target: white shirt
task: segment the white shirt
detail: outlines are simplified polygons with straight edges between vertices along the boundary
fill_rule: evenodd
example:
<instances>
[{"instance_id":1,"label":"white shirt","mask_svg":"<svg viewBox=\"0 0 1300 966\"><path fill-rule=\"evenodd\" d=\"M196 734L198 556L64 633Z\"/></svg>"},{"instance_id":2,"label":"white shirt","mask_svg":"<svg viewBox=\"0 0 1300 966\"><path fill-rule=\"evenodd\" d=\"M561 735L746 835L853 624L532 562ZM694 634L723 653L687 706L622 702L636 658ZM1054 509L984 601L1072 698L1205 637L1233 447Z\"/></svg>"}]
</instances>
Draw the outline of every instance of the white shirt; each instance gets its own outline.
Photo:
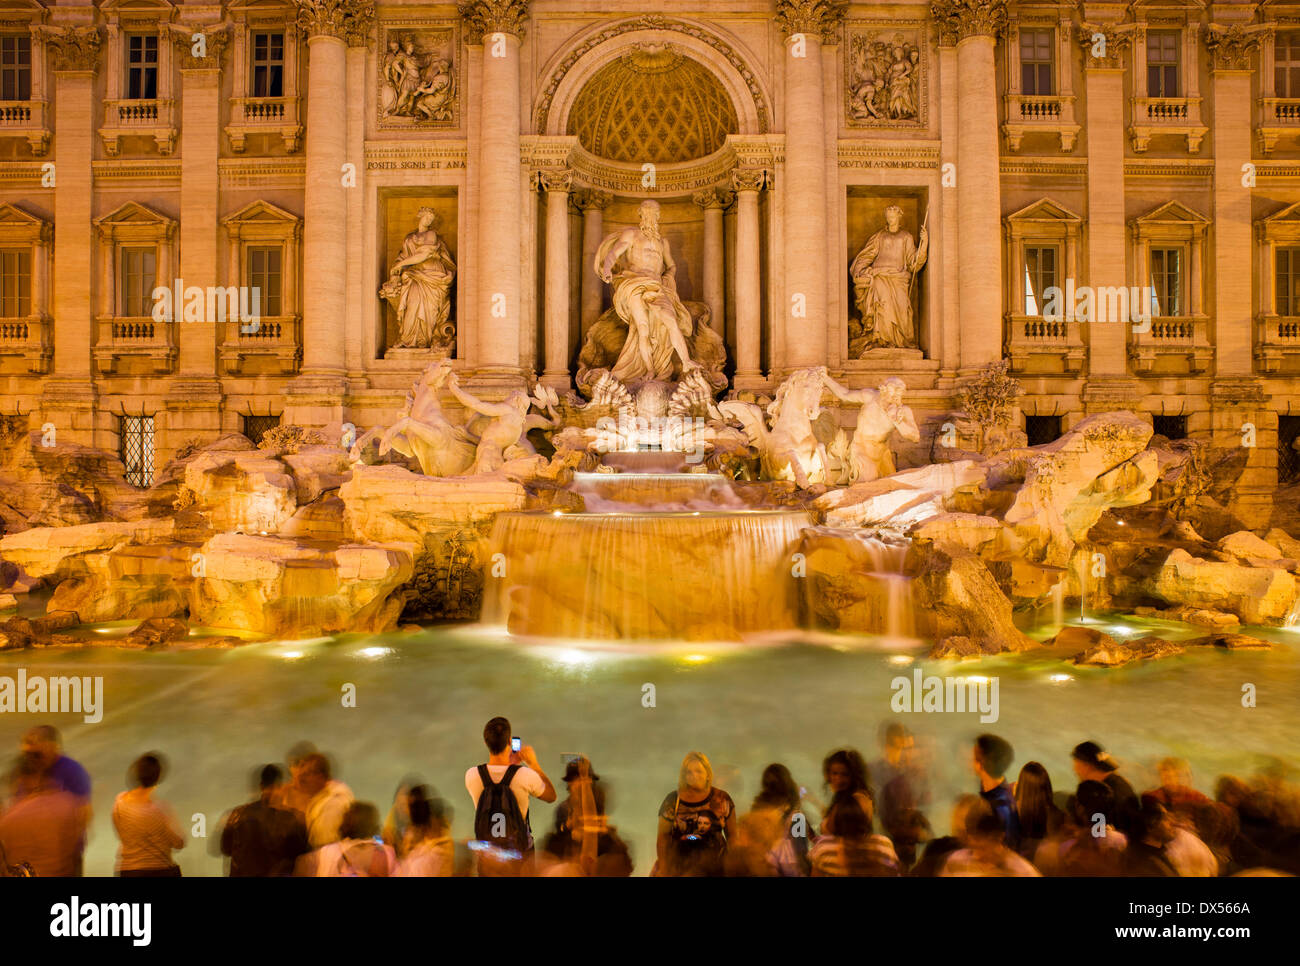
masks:
<instances>
[{"instance_id":1,"label":"white shirt","mask_svg":"<svg viewBox=\"0 0 1300 966\"><path fill-rule=\"evenodd\" d=\"M522 764L511 781L510 789L515 795L522 815L527 819L530 796L540 797L545 791L545 785L540 775L534 770ZM479 775L477 765L467 770L465 777L465 784L476 810L483 789L483 785ZM509 765L488 765L488 774L494 782L501 782Z\"/></svg>"}]
</instances>

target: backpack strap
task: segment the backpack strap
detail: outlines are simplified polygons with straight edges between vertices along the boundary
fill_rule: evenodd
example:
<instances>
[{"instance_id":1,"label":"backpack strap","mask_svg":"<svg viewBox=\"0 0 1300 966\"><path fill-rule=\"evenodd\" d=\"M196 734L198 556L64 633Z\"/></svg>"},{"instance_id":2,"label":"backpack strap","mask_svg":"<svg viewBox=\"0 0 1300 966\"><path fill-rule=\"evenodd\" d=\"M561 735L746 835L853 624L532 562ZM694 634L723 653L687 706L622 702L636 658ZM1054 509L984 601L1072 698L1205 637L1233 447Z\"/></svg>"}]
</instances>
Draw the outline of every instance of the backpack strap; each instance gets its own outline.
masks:
<instances>
[{"instance_id":1,"label":"backpack strap","mask_svg":"<svg viewBox=\"0 0 1300 966\"><path fill-rule=\"evenodd\" d=\"M509 787L513 778L522 766L515 764L508 765L508 767L500 783L504 787Z\"/></svg>"},{"instance_id":2,"label":"backpack strap","mask_svg":"<svg viewBox=\"0 0 1300 966\"><path fill-rule=\"evenodd\" d=\"M484 790L495 785L491 778L486 764L480 764L477 768L478 774L480 778L481 784Z\"/></svg>"},{"instance_id":3,"label":"backpack strap","mask_svg":"<svg viewBox=\"0 0 1300 966\"><path fill-rule=\"evenodd\" d=\"M503 787L509 787L514 776L518 772L522 766L515 764L509 765L502 779L499 783L492 780L486 764L481 764L477 766L480 779L485 790L490 787L495 788L498 784Z\"/></svg>"}]
</instances>

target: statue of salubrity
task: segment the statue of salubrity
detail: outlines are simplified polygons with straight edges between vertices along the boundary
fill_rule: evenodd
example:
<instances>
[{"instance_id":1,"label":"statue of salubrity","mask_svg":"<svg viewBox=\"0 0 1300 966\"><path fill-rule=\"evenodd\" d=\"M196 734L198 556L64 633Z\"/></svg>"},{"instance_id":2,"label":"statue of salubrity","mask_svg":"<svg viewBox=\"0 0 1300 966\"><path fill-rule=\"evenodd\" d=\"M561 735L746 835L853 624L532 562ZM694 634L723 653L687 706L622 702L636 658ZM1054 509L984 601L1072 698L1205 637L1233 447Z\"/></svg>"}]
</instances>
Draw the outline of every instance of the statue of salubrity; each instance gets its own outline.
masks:
<instances>
[{"instance_id":1,"label":"statue of salubrity","mask_svg":"<svg viewBox=\"0 0 1300 966\"><path fill-rule=\"evenodd\" d=\"M903 212L898 205L890 205L884 211L886 226L874 233L851 263L850 269L860 321L850 327L850 357L860 358L869 350L875 348L914 348L918 347L912 296L916 277L925 264L928 254L928 230L923 222L918 239L901 227Z\"/></svg>"},{"instance_id":2,"label":"statue of salubrity","mask_svg":"<svg viewBox=\"0 0 1300 966\"><path fill-rule=\"evenodd\" d=\"M423 207L419 209L416 229L407 234L388 277L378 293L393 309L399 325L399 333L394 348L432 348L450 351L455 341L455 325L450 320L451 308L449 291L456 274L456 265L445 243L438 233L439 217L434 209Z\"/></svg>"}]
</instances>

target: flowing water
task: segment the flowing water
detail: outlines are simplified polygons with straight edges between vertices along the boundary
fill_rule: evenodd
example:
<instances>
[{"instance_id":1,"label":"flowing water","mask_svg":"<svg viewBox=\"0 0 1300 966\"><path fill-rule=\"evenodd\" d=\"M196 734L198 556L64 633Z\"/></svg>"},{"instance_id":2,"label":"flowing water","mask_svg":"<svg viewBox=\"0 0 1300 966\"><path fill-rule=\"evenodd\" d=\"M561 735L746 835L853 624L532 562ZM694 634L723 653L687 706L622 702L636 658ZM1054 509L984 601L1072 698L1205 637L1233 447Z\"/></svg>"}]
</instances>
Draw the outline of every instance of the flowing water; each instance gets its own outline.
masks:
<instances>
[{"instance_id":1,"label":"flowing water","mask_svg":"<svg viewBox=\"0 0 1300 966\"><path fill-rule=\"evenodd\" d=\"M201 815L210 838L192 838L178 857L186 875L220 873L221 859L208 851L220 814L245 799L249 771L307 738L336 758L340 777L360 797L387 809L399 781L410 773L435 786L455 809L454 835L466 839L473 829L463 772L483 759L481 727L492 715L505 714L558 783L563 753L586 753L611 791L611 816L633 848L638 875L652 864L656 810L675 782L682 755L697 748L710 755L721 786L746 810L768 762L783 761L810 793L821 795L820 760L831 749L850 744L874 760L879 726L903 719L934 756L936 802L929 814L937 831L947 828L952 797L975 787L966 769L972 736L988 729L1009 739L1016 751L1014 771L1031 758L1047 766L1058 788L1074 787L1068 752L1080 739L1097 739L1118 757L1138 790L1155 785L1154 761L1164 755L1188 758L1198 787L1209 792L1218 773L1246 774L1273 754L1299 769L1300 635L1282 630L1247 630L1284 643L1272 651L1197 650L1181 656L1119 670L1077 669L1049 650L960 664L927 661L922 647L902 652L877 649L871 640L822 638L830 643L712 646L662 642L652 647L590 650L571 645L529 646L482 628L442 627L411 633L258 644L225 651L46 650L0 653L0 673L102 675L106 701L102 722L87 725L76 715L0 714L0 748L16 753L20 733L38 719L62 728L67 752L88 767L95 781L95 820L85 865L90 874L111 874L116 844L108 815L132 758L147 750L162 750L171 766L158 794L173 804L189 838ZM928 675L982 676L999 681L999 720L981 724L978 714L892 713L892 681L918 668ZM1105 618L1093 613L1089 622L1113 634L1195 635L1204 631L1163 622ZM554 807L536 804L532 823L539 834L550 826ZM1258 707L1241 707L1242 682L1258 685ZM356 707L344 707L341 697L347 683L356 688Z\"/></svg>"}]
</instances>

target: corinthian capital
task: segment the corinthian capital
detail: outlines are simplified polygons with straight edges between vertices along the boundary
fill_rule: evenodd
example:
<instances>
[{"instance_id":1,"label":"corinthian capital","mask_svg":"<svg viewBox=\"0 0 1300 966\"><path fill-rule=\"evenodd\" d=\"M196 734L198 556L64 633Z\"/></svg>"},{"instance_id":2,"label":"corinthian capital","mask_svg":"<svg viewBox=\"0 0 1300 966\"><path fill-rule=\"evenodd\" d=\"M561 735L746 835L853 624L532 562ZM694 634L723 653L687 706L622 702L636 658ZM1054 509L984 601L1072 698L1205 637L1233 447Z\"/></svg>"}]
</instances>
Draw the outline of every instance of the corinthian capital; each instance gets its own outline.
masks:
<instances>
[{"instance_id":1,"label":"corinthian capital","mask_svg":"<svg viewBox=\"0 0 1300 966\"><path fill-rule=\"evenodd\" d=\"M1210 54L1211 70L1252 70L1252 53L1257 49L1264 34L1272 28L1268 25L1246 25L1236 24L1225 27L1209 23L1205 29L1206 44Z\"/></svg>"},{"instance_id":2,"label":"corinthian capital","mask_svg":"<svg viewBox=\"0 0 1300 966\"><path fill-rule=\"evenodd\" d=\"M310 37L320 35L340 38L354 46L363 44L375 19L375 0L293 0L297 10L297 26Z\"/></svg>"},{"instance_id":3,"label":"corinthian capital","mask_svg":"<svg viewBox=\"0 0 1300 966\"><path fill-rule=\"evenodd\" d=\"M931 13L938 25L942 41L949 44L974 36L1000 37L1007 28L1007 0L931 0Z\"/></svg>"},{"instance_id":4,"label":"corinthian capital","mask_svg":"<svg viewBox=\"0 0 1300 966\"><path fill-rule=\"evenodd\" d=\"M459 5L459 12L467 27L468 38L471 43L480 43L484 36L498 33L509 34L522 38L528 17L528 0L463 0Z\"/></svg>"},{"instance_id":5,"label":"corinthian capital","mask_svg":"<svg viewBox=\"0 0 1300 966\"><path fill-rule=\"evenodd\" d=\"M752 167L740 167L733 169L731 175L733 189L737 192L751 191L755 192L760 191L769 185L770 180L768 171L762 168Z\"/></svg>"},{"instance_id":6,"label":"corinthian capital","mask_svg":"<svg viewBox=\"0 0 1300 966\"><path fill-rule=\"evenodd\" d=\"M585 211L591 209L603 210L612 203L613 197L612 193L590 188L581 188L574 193L573 197L574 205L580 210Z\"/></svg>"},{"instance_id":7,"label":"corinthian capital","mask_svg":"<svg viewBox=\"0 0 1300 966\"><path fill-rule=\"evenodd\" d=\"M847 0L777 0L776 19L787 36L798 34L813 35L827 42L834 40L835 32L842 20Z\"/></svg>"},{"instance_id":8,"label":"corinthian capital","mask_svg":"<svg viewBox=\"0 0 1300 966\"><path fill-rule=\"evenodd\" d=\"M1077 27L1077 38L1084 51L1084 67L1091 69L1118 69L1123 67L1122 58L1132 45L1135 28L1135 24L1096 23L1082 22Z\"/></svg>"},{"instance_id":9,"label":"corinthian capital","mask_svg":"<svg viewBox=\"0 0 1300 966\"><path fill-rule=\"evenodd\" d=\"M713 186L693 193L692 199L695 204L703 209L725 209L734 201L734 193L723 188Z\"/></svg>"},{"instance_id":10,"label":"corinthian capital","mask_svg":"<svg viewBox=\"0 0 1300 966\"><path fill-rule=\"evenodd\" d=\"M51 57L52 66L55 71L94 71L98 65L102 40L100 29L94 26L78 27L38 27L39 36L44 39Z\"/></svg>"}]
</instances>

